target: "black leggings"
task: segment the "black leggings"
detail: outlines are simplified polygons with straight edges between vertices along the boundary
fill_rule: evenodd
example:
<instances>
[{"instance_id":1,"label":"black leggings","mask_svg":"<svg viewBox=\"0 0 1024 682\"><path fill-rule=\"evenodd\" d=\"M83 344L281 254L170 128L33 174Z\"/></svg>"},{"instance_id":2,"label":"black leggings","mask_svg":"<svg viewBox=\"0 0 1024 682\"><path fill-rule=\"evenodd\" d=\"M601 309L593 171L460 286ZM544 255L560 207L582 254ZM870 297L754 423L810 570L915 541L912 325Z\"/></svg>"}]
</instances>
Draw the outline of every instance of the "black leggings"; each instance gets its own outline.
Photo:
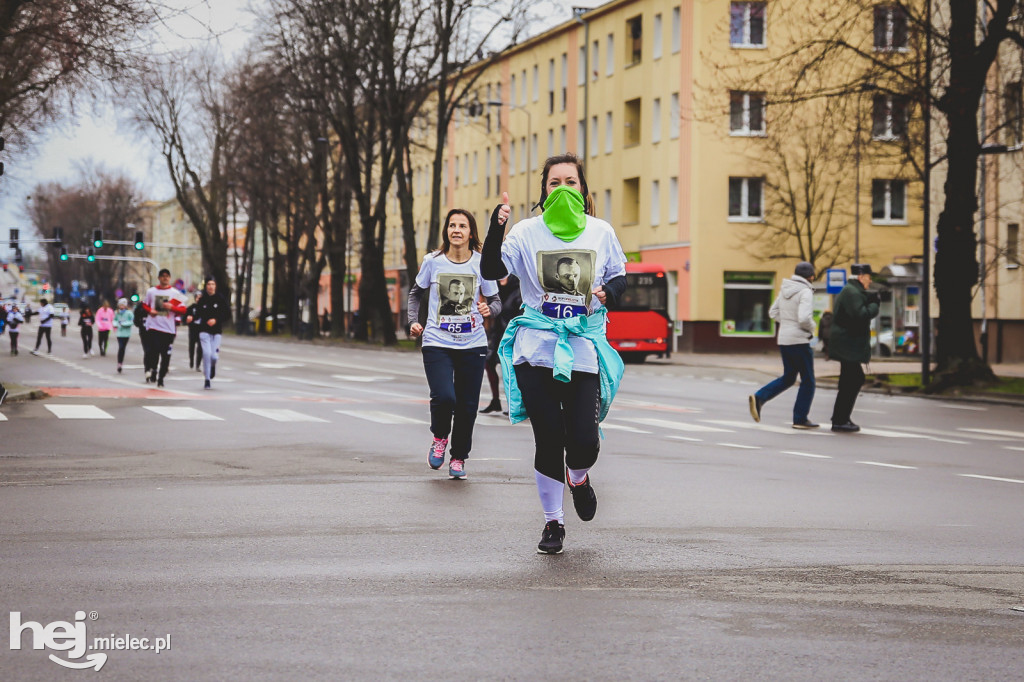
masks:
<instances>
[{"instance_id":1,"label":"black leggings","mask_svg":"<svg viewBox=\"0 0 1024 682\"><path fill-rule=\"evenodd\" d=\"M105 356L107 349L110 330L97 330L97 343L101 356Z\"/></svg>"},{"instance_id":2,"label":"black leggings","mask_svg":"<svg viewBox=\"0 0 1024 682\"><path fill-rule=\"evenodd\" d=\"M38 329L35 350L40 348L43 337L45 336L47 343L47 348L48 352L52 351L51 331L51 327L39 327Z\"/></svg>"},{"instance_id":3,"label":"black leggings","mask_svg":"<svg viewBox=\"0 0 1024 682\"><path fill-rule=\"evenodd\" d=\"M89 326L83 326L80 331L81 336L83 343L83 349L85 354L89 353L91 349L93 338L93 329Z\"/></svg>"},{"instance_id":4,"label":"black leggings","mask_svg":"<svg viewBox=\"0 0 1024 682\"><path fill-rule=\"evenodd\" d=\"M514 366L522 400L533 429L535 440L535 470L556 481L564 481L566 465L572 469L588 469L596 462L600 448L599 425L600 401L600 383L598 374L573 371L570 383L554 380L552 369L524 364Z\"/></svg>"},{"instance_id":5,"label":"black leggings","mask_svg":"<svg viewBox=\"0 0 1024 682\"><path fill-rule=\"evenodd\" d=\"M126 347L131 337L117 337L118 347L117 362L119 366L123 363L125 354Z\"/></svg>"}]
</instances>

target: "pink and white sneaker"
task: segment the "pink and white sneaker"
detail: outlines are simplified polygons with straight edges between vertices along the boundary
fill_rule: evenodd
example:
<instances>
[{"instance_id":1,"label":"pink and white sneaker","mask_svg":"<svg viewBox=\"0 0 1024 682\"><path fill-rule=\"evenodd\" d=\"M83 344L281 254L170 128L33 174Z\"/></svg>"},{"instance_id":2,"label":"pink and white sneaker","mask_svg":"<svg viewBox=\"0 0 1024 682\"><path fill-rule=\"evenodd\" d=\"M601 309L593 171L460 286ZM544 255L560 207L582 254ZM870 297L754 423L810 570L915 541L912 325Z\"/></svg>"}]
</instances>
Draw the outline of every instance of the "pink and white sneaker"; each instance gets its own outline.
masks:
<instances>
[{"instance_id":1,"label":"pink and white sneaker","mask_svg":"<svg viewBox=\"0 0 1024 682\"><path fill-rule=\"evenodd\" d=\"M449 470L450 479L456 479L460 480L466 478L466 473L464 467L464 460L452 458L450 461Z\"/></svg>"},{"instance_id":2,"label":"pink and white sneaker","mask_svg":"<svg viewBox=\"0 0 1024 682\"><path fill-rule=\"evenodd\" d=\"M433 469L438 469L443 465L445 458L445 453L448 442L447 438L442 439L435 437L431 446L428 452L428 464Z\"/></svg>"}]
</instances>

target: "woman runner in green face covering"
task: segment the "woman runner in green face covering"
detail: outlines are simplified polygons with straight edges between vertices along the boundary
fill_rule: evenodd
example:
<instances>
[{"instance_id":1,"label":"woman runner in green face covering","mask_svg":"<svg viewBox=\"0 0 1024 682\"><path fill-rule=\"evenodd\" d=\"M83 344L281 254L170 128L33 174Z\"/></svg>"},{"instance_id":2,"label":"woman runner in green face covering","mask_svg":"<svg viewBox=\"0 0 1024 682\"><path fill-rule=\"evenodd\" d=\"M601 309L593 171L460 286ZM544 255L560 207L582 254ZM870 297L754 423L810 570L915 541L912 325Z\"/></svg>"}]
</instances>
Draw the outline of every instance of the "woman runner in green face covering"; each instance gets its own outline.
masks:
<instances>
[{"instance_id":1,"label":"woman runner in green face covering","mask_svg":"<svg viewBox=\"0 0 1024 682\"><path fill-rule=\"evenodd\" d=\"M504 235L504 229L511 211L507 193L492 215L482 254L481 271L485 279L498 279L512 273L519 277L524 308L523 315L512 319L499 348L512 423L530 418L535 438L535 478L546 522L537 552L555 554L562 552L564 533L562 503L567 476L577 515L586 522L596 514L597 498L588 472L597 460L600 445L599 422L604 419L623 373L622 361L605 339L606 304L613 304L625 289L625 257L611 225L588 214L589 194L581 162L574 154L549 158L543 168L540 201L542 215L521 220Z\"/></svg>"}]
</instances>

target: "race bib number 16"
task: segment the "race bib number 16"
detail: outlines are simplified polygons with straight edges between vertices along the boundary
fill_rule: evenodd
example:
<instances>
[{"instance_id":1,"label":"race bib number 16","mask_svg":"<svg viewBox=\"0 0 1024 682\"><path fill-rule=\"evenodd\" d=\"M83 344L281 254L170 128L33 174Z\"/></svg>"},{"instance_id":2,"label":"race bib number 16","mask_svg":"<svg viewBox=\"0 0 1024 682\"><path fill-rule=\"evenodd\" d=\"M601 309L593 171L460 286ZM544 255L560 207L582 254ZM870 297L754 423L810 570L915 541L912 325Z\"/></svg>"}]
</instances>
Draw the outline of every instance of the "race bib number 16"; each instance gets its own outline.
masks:
<instances>
[{"instance_id":1,"label":"race bib number 16","mask_svg":"<svg viewBox=\"0 0 1024 682\"><path fill-rule=\"evenodd\" d=\"M549 293L545 294L541 306L541 312L546 316L557 319L566 319L579 316L585 316L589 313L582 296Z\"/></svg>"}]
</instances>

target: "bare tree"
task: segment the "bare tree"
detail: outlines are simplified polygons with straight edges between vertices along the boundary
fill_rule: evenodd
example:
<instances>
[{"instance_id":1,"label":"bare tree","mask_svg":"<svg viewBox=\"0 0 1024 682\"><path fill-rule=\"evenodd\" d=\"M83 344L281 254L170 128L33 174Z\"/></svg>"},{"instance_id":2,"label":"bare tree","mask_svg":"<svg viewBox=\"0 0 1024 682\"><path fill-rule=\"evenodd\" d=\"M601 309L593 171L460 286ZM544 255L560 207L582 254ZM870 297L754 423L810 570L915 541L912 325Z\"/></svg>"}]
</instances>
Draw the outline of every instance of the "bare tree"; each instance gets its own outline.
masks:
<instances>
[{"instance_id":1,"label":"bare tree","mask_svg":"<svg viewBox=\"0 0 1024 682\"><path fill-rule=\"evenodd\" d=\"M872 0L855 0L844 3L767 3L769 25L790 27L785 34L776 32L770 57L761 59L746 54L720 69L733 84L746 83L749 89L767 90L769 101L796 102L838 97L854 97L867 90L906 99L912 132L902 150L905 162L924 175L924 144L913 144L921 139L921 121L929 110L938 112L936 141L942 143L940 151L932 150L932 159L941 158L946 164L942 209L936 225L937 239L934 284L940 305L937 345L937 381L933 388L994 378L990 369L978 355L970 304L979 274L976 227L979 155L990 131L1001 128L998 123L981 131L979 125L980 104L995 63L1024 48L1018 0L947 0L876 3ZM928 16L926 10L934 4L934 15ZM930 38L931 60L925 47Z\"/></svg>"},{"instance_id":2,"label":"bare tree","mask_svg":"<svg viewBox=\"0 0 1024 682\"><path fill-rule=\"evenodd\" d=\"M218 288L230 301L231 289L227 266L227 255L230 238L227 227L229 172L226 150L233 137L237 121L227 102L224 84L226 69L217 56L209 51L195 51L176 55L170 60L139 73L127 98L133 103L132 120L139 130L158 144L179 204L196 231L202 249L204 268L216 279Z\"/></svg>"}]
</instances>

